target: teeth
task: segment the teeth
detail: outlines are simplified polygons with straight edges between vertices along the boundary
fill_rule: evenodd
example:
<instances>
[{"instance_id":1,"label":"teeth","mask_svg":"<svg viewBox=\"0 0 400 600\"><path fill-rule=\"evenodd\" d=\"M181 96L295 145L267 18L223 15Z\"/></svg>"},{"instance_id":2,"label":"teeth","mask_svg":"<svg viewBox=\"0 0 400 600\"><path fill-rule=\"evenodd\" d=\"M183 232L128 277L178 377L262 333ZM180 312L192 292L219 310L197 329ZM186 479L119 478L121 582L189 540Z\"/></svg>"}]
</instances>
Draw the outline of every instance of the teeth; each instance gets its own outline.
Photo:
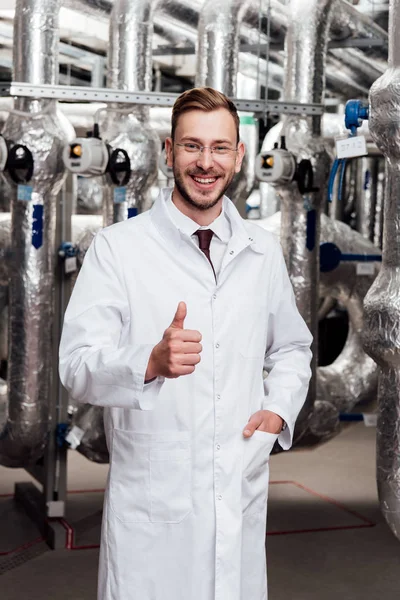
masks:
<instances>
[{"instance_id":1,"label":"teeth","mask_svg":"<svg viewBox=\"0 0 400 600\"><path fill-rule=\"evenodd\" d=\"M216 181L216 178L210 178L206 179L202 178L194 177L195 181L205 184L212 183Z\"/></svg>"}]
</instances>

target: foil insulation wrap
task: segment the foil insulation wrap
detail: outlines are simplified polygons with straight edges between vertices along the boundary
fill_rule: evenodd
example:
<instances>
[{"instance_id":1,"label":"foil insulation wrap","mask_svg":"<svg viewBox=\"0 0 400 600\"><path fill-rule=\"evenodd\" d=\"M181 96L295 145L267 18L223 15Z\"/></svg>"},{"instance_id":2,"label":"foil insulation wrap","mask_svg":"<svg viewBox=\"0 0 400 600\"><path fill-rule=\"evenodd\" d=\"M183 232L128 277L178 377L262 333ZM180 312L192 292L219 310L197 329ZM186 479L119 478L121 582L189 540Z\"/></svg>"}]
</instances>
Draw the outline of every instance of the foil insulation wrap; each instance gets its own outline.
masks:
<instances>
[{"instance_id":1,"label":"foil insulation wrap","mask_svg":"<svg viewBox=\"0 0 400 600\"><path fill-rule=\"evenodd\" d=\"M318 303L320 214L324 203L330 164L330 157L325 148L321 132L321 117L287 117L283 127L283 133L286 138L288 150L292 152L299 163L303 158L311 161L314 173L314 191L304 196L300 193L296 182L277 188L281 201L282 218L281 223L281 241L290 277L293 285L298 307L313 336L311 369L313 374L306 401L297 421L296 436L300 436L306 431L316 398L316 377L318 342ZM289 20L285 43L286 68L285 73L285 100L308 103L322 103L324 95L327 45L335 0L292 0L289 10Z\"/></svg>"},{"instance_id":2,"label":"foil insulation wrap","mask_svg":"<svg viewBox=\"0 0 400 600\"><path fill-rule=\"evenodd\" d=\"M21 201L16 184L7 177L12 187L9 289L8 401L6 414L0 426L0 463L7 466L20 467L34 462L42 456L50 428L49 408L51 400L52 365L54 353L52 334L53 308L53 292L55 261L55 234L56 194L60 191L64 177L62 152L70 134L60 122L57 115L57 104L53 101L18 99L16 105L19 110L30 111L25 117L11 113L2 132L5 138L29 148L34 159L34 171L29 183L31 189L28 197ZM38 84L56 84L58 71L58 28L59 0L17 0L14 23L14 80Z\"/></svg>"},{"instance_id":3,"label":"foil insulation wrap","mask_svg":"<svg viewBox=\"0 0 400 600\"><path fill-rule=\"evenodd\" d=\"M364 305L365 314L364 347L381 367L379 387L379 410L377 440L377 479L381 509L389 526L398 539L400 539L400 420L400 299L399 289L400 279L400 116L400 0L393 0L390 7L389 24L389 68L382 77L375 82L370 92L370 131L375 142L386 158L386 191L384 211L383 248L383 261L381 271L366 297Z\"/></svg>"},{"instance_id":4,"label":"foil insulation wrap","mask_svg":"<svg viewBox=\"0 0 400 600\"><path fill-rule=\"evenodd\" d=\"M339 430L339 413L349 412L359 403L369 402L376 397L378 372L376 364L365 352L362 345L363 313L363 300L375 277L379 270L379 263L375 262L375 275L358 275L356 262L343 262L335 269L329 272L321 273L319 283L319 298L335 299L347 310L349 318L349 330L345 346L340 354L330 366L317 367L316 384L316 400L309 417L307 429L303 431L303 438L313 442L330 437ZM345 224L331 219L325 215L321 215L321 243L330 242L336 244L343 253L360 254L380 254L378 250L358 233ZM281 230L281 213L276 213L271 218L253 221L279 237Z\"/></svg>"},{"instance_id":5,"label":"foil insulation wrap","mask_svg":"<svg viewBox=\"0 0 400 600\"><path fill-rule=\"evenodd\" d=\"M379 402L377 428L377 484L381 510L390 528L396 537L400 540L400 467L399 463L400 449L400 404L399 400L400 380L400 373L398 368L385 368L380 372L378 394Z\"/></svg>"},{"instance_id":6,"label":"foil insulation wrap","mask_svg":"<svg viewBox=\"0 0 400 600\"><path fill-rule=\"evenodd\" d=\"M128 219L130 209L134 209L138 214L150 206L150 188L157 180L160 143L157 133L149 126L149 109L141 106L133 107L119 105L107 112L105 120L101 126L102 136L112 148L120 148L125 150L130 160L130 178L121 196L121 190L111 183L108 175L103 178L104 215L104 225ZM108 86L115 89L126 89L132 91L143 91L151 89L153 16L159 0L143 0L133 3L128 0L115 0L111 14L109 36L109 65Z\"/></svg>"},{"instance_id":7,"label":"foil insulation wrap","mask_svg":"<svg viewBox=\"0 0 400 600\"><path fill-rule=\"evenodd\" d=\"M227 0L217 3L213 0L206 0L201 8L198 30L197 62L195 83L198 87L209 86L220 91L226 95L232 97L236 95L238 72L239 38L240 26L249 0ZM252 154L251 150L254 146L254 131L250 132L250 127L242 127L240 133L252 138L242 141L249 142L250 154L244 157L242 169L234 178L228 190L227 194L240 210L251 191L252 186L248 190L249 178L254 172L250 173ZM257 89L252 92L257 96Z\"/></svg>"},{"instance_id":8,"label":"foil insulation wrap","mask_svg":"<svg viewBox=\"0 0 400 600\"><path fill-rule=\"evenodd\" d=\"M62 159L62 151L69 137L57 122L56 104L40 117L21 117L11 114L3 131L4 136L16 143L25 145L31 150L34 160L34 174L29 184L32 188L31 200L27 202L18 199L17 185L13 184L9 274L9 359L8 366L9 408L8 421L3 425L3 432L0 436L0 463L9 466L21 466L36 460L42 455L47 439L49 427L49 405L51 397L51 374L54 351L51 325L53 318L53 295L55 260L55 233L56 195L60 191L64 177L64 167ZM33 229L39 227L38 245L33 243Z\"/></svg>"},{"instance_id":9,"label":"foil insulation wrap","mask_svg":"<svg viewBox=\"0 0 400 600\"><path fill-rule=\"evenodd\" d=\"M221 0L217 2L213 0L205 0L201 10L198 29L197 64L195 86L210 86L232 97L236 96L236 82L238 70L239 38L240 25L244 15L248 2L247 0Z\"/></svg>"},{"instance_id":10,"label":"foil insulation wrap","mask_svg":"<svg viewBox=\"0 0 400 600\"><path fill-rule=\"evenodd\" d=\"M102 134L112 148L121 148L126 151L130 159L131 175L129 180L125 186L125 195L122 201L116 201L117 188L110 183L109 176L103 177L103 214L105 226L128 219L128 209L135 209L139 213L149 208L151 203L150 198L150 188L157 181L158 169L158 159L161 147L160 141L157 134L147 123L143 113L148 115L148 111L144 108L142 115L138 115L137 107L132 113L124 114L112 111L108 112L106 125L101 127Z\"/></svg>"},{"instance_id":11,"label":"foil insulation wrap","mask_svg":"<svg viewBox=\"0 0 400 600\"><path fill-rule=\"evenodd\" d=\"M103 189L99 180L94 178L81 177L77 176L77 214L101 214L103 207Z\"/></svg>"}]
</instances>

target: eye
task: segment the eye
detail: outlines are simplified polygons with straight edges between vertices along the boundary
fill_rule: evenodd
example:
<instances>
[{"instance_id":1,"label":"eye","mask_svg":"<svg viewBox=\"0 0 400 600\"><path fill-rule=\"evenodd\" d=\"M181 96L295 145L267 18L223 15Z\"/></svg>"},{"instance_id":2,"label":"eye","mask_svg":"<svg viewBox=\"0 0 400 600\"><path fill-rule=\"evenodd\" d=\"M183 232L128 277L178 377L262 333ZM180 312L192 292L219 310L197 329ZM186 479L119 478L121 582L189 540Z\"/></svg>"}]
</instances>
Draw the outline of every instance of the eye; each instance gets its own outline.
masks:
<instances>
[{"instance_id":1,"label":"eye","mask_svg":"<svg viewBox=\"0 0 400 600\"><path fill-rule=\"evenodd\" d=\"M214 148L213 146L213 151L219 154L223 154L227 153L231 150L229 147L223 146L215 146Z\"/></svg>"},{"instance_id":2,"label":"eye","mask_svg":"<svg viewBox=\"0 0 400 600\"><path fill-rule=\"evenodd\" d=\"M185 143L184 146L185 150L189 152L194 152L199 151L200 147L198 144L192 143Z\"/></svg>"}]
</instances>

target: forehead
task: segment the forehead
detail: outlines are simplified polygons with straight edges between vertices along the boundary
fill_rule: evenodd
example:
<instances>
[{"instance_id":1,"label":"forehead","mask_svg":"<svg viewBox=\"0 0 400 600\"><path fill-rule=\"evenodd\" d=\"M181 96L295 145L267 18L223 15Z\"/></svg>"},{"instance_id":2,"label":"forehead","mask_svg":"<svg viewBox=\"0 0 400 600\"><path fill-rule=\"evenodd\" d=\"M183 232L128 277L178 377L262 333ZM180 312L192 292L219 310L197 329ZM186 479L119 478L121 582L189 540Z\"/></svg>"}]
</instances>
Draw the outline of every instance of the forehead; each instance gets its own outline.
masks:
<instances>
[{"instance_id":1,"label":"forehead","mask_svg":"<svg viewBox=\"0 0 400 600\"><path fill-rule=\"evenodd\" d=\"M200 110L191 110L180 115L177 122L175 133L175 139L181 139L187 137L191 137L196 138L207 144L215 140L231 140L234 144L236 140L236 126L234 118L228 110L223 107L213 111L207 112Z\"/></svg>"}]
</instances>

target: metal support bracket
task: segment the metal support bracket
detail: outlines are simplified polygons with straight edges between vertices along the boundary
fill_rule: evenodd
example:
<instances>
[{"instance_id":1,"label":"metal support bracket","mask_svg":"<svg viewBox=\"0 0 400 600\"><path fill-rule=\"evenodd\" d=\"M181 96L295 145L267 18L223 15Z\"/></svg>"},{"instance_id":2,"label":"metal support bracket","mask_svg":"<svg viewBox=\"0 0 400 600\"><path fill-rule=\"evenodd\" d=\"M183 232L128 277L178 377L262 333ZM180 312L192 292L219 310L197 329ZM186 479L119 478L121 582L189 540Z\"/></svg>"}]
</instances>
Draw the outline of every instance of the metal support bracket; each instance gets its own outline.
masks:
<instances>
[{"instance_id":1,"label":"metal support bracket","mask_svg":"<svg viewBox=\"0 0 400 600\"><path fill-rule=\"evenodd\" d=\"M80 86L48 85L34 85L22 82L11 82L11 84L4 84L0 86L0 96L14 96L36 98L44 98L68 101L83 102L81 101L92 102L119 103L139 105L160 106L172 106L179 94L169 94L157 92L134 92L104 88L99 88ZM305 104L292 102L271 101L231 98L238 110L262 114L268 113L279 114L291 114L307 116L318 116L323 114L324 108L323 104Z\"/></svg>"}]
</instances>

